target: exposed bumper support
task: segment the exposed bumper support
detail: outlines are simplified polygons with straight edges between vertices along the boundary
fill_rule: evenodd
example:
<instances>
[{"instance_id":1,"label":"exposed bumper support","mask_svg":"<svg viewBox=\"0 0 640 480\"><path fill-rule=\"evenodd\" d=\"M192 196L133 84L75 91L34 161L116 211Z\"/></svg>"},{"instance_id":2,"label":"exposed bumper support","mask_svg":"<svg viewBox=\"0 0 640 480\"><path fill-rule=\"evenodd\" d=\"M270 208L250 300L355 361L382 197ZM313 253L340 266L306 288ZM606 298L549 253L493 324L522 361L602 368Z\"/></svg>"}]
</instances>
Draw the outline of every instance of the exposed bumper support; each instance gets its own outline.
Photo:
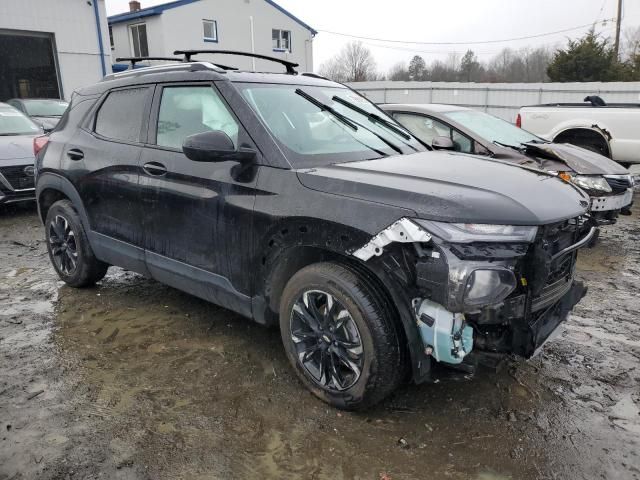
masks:
<instances>
[{"instance_id":1,"label":"exposed bumper support","mask_svg":"<svg viewBox=\"0 0 640 480\"><path fill-rule=\"evenodd\" d=\"M410 220L406 218L402 218L383 230L372 238L369 242L362 247L352 252L353 255L361 260L366 261L375 256L380 256L383 252L385 246L391 243L397 242L401 243L428 242L431 240L432 236L427 232Z\"/></svg>"}]
</instances>

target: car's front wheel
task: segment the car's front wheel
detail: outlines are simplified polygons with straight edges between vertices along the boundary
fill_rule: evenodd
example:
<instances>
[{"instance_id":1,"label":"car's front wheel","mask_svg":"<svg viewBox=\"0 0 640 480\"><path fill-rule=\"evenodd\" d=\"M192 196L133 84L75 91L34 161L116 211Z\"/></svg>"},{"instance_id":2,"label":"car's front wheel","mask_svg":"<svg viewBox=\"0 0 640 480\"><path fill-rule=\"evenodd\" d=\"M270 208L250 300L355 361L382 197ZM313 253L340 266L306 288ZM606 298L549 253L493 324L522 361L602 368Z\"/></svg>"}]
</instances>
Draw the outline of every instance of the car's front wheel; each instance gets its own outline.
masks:
<instances>
[{"instance_id":1,"label":"car's front wheel","mask_svg":"<svg viewBox=\"0 0 640 480\"><path fill-rule=\"evenodd\" d=\"M94 255L78 214L69 200L60 200L53 204L48 211L45 222L45 232L49 257L59 277L67 284L74 287L84 287L92 285L104 277L108 269L108 265L98 260Z\"/></svg>"},{"instance_id":2,"label":"car's front wheel","mask_svg":"<svg viewBox=\"0 0 640 480\"><path fill-rule=\"evenodd\" d=\"M282 338L287 355L297 374L307 387L317 396L331 405L345 409L359 409L375 404L394 390L404 377L403 358L400 336L390 308L377 290L367 280L351 269L335 263L319 263L303 268L292 277L285 288L281 301L280 322Z\"/></svg>"}]
</instances>

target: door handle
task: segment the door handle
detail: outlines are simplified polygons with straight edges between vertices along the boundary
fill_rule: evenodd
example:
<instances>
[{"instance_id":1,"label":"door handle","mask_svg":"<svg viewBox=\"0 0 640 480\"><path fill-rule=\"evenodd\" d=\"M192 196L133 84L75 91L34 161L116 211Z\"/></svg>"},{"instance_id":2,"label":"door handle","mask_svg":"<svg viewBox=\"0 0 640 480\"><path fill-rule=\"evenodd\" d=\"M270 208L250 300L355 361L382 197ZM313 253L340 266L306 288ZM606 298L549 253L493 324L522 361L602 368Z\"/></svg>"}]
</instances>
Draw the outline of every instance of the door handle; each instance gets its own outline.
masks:
<instances>
[{"instance_id":1,"label":"door handle","mask_svg":"<svg viewBox=\"0 0 640 480\"><path fill-rule=\"evenodd\" d=\"M67 151L67 156L72 160L82 160L84 157L84 153L80 150L75 148Z\"/></svg>"},{"instance_id":2,"label":"door handle","mask_svg":"<svg viewBox=\"0 0 640 480\"><path fill-rule=\"evenodd\" d=\"M158 162L149 162L143 165L143 169L148 175L155 176L164 176L167 172L167 168L162 164Z\"/></svg>"}]
</instances>

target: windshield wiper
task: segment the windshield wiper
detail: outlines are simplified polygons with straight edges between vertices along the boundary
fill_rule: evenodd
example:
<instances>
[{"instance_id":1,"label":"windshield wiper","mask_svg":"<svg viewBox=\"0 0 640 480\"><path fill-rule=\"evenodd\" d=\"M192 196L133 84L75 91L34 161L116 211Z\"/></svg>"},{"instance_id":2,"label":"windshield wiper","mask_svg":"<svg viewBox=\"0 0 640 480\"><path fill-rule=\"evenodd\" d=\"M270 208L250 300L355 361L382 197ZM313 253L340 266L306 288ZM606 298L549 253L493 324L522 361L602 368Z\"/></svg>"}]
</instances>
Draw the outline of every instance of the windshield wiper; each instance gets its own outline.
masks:
<instances>
[{"instance_id":1,"label":"windshield wiper","mask_svg":"<svg viewBox=\"0 0 640 480\"><path fill-rule=\"evenodd\" d=\"M381 135L364 126L360 123L353 120L338 112L330 106L322 102L310 95L300 89L296 89L295 93L308 100L322 110L330 113L347 125L352 125L354 130L357 131L359 126L375 136L389 147L398 153L403 154L402 149ZM358 140L361 143L375 151L387 157L388 155Z\"/></svg>"},{"instance_id":2,"label":"windshield wiper","mask_svg":"<svg viewBox=\"0 0 640 480\"><path fill-rule=\"evenodd\" d=\"M376 114L368 111L336 95L331 99L354 111L368 118L373 123L378 123L383 125L398 135L407 140L411 140L411 135L410 135L402 129L395 125L391 122Z\"/></svg>"},{"instance_id":3,"label":"windshield wiper","mask_svg":"<svg viewBox=\"0 0 640 480\"><path fill-rule=\"evenodd\" d=\"M330 106L322 102L298 88L295 91L296 94L304 98L308 101L313 104L317 107L322 111L326 111L353 130L356 131L358 130L358 126L344 115L340 113L335 110Z\"/></svg>"}]
</instances>

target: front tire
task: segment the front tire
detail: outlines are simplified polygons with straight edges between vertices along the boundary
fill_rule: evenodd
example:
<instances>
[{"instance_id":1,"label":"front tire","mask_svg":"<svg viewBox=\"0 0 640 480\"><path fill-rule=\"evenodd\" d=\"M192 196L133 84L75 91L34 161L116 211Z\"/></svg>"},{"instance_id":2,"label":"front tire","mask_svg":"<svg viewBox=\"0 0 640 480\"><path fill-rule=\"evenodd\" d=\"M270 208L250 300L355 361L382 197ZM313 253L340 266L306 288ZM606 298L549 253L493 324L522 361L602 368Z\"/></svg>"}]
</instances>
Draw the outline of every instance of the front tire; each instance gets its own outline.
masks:
<instances>
[{"instance_id":1,"label":"front tire","mask_svg":"<svg viewBox=\"0 0 640 480\"><path fill-rule=\"evenodd\" d=\"M53 266L61 280L73 287L81 288L93 285L105 276L109 265L100 261L94 255L78 214L69 200L61 200L54 203L48 210L45 222L45 232L49 257Z\"/></svg>"},{"instance_id":2,"label":"front tire","mask_svg":"<svg viewBox=\"0 0 640 480\"><path fill-rule=\"evenodd\" d=\"M379 402L393 391L404 377L403 354L398 327L385 300L368 281L351 269L336 263L319 263L303 268L292 277L285 288L281 299L280 318L281 334L286 353L299 378L312 393L324 401L338 408L352 410L365 408Z\"/></svg>"}]
</instances>

